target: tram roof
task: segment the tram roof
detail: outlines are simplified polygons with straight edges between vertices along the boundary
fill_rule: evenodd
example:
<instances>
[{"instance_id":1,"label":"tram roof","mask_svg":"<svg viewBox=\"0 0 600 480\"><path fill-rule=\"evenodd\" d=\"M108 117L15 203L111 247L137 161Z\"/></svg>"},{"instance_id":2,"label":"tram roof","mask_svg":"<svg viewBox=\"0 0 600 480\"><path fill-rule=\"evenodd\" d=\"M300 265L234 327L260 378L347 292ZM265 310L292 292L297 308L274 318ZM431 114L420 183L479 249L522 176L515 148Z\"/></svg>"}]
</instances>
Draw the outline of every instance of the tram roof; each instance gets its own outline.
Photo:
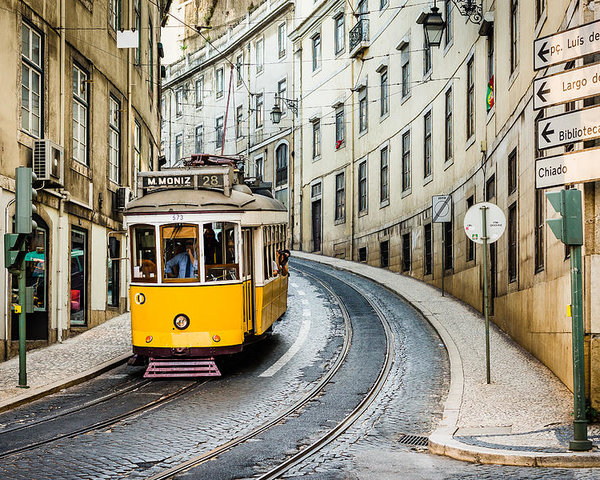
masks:
<instances>
[{"instance_id":1,"label":"tram roof","mask_svg":"<svg viewBox=\"0 0 600 480\"><path fill-rule=\"evenodd\" d=\"M245 187L234 186L229 197L221 191L206 189L167 189L146 194L129 202L124 210L124 215L145 214L155 214L177 212L200 212L252 211L286 211L285 206L278 200L262 195L251 192L249 188Z\"/></svg>"}]
</instances>

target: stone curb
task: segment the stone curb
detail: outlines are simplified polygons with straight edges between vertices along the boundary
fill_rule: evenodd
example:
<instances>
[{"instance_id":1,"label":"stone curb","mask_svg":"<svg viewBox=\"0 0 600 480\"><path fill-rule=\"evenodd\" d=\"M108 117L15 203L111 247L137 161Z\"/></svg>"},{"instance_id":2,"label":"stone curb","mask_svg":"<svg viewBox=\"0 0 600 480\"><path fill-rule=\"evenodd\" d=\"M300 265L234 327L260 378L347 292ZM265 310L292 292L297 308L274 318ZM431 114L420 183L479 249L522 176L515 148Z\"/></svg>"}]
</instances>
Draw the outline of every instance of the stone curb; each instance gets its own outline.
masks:
<instances>
[{"instance_id":1,"label":"stone curb","mask_svg":"<svg viewBox=\"0 0 600 480\"><path fill-rule=\"evenodd\" d=\"M0 413L28 403L61 390L81 383L97 376L125 362L131 357L132 353L128 353L121 355L89 369L78 375L68 378L64 378L49 384L31 389L16 397L0 403Z\"/></svg>"},{"instance_id":2,"label":"stone curb","mask_svg":"<svg viewBox=\"0 0 600 480\"><path fill-rule=\"evenodd\" d=\"M395 272L380 269L364 264L303 252L293 251L291 256L329 265L335 268L346 270L376 282L397 294L422 314L437 332L445 345L449 356L450 368L450 385L440 426L429 437L429 453L447 456L458 460L476 463L536 467L578 467L583 468L600 467L600 451L591 452L547 453L531 451L520 451L485 448L465 444L454 439L462 400L464 383L463 366L458 348L449 332L432 311L423 303L405 294L390 282L369 275L370 268L376 273L383 273L396 276ZM411 281L420 282L422 281L410 277ZM463 303L459 300L451 297L455 301ZM338 264L344 262L343 266Z\"/></svg>"}]
</instances>

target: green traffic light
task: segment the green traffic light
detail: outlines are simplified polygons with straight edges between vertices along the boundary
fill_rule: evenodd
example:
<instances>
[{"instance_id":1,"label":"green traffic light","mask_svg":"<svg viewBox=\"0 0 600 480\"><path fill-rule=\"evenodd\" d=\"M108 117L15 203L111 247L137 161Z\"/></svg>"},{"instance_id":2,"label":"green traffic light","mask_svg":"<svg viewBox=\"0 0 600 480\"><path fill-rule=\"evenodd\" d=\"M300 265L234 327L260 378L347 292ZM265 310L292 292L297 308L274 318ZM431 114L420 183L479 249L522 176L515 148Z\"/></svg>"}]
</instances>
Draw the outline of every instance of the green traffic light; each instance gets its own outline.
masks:
<instances>
[{"instance_id":1,"label":"green traffic light","mask_svg":"<svg viewBox=\"0 0 600 480\"><path fill-rule=\"evenodd\" d=\"M569 190L562 190L558 192L545 193L554 210L561 214L561 218L546 220L557 239L568 245L583 245L583 239L582 217L581 196L581 191L574 189Z\"/></svg>"}]
</instances>

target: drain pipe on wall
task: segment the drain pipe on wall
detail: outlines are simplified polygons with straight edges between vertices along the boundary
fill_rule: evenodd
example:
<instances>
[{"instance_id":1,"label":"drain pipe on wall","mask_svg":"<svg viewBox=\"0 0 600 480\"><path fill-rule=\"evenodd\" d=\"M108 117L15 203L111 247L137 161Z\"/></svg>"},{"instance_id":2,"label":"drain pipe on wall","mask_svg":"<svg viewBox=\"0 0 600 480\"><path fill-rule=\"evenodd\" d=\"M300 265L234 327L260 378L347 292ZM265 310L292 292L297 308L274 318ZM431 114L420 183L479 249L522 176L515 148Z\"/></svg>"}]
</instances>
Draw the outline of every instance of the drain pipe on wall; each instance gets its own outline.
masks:
<instances>
[{"instance_id":1,"label":"drain pipe on wall","mask_svg":"<svg viewBox=\"0 0 600 480\"><path fill-rule=\"evenodd\" d=\"M12 287L9 291L8 287L10 279L8 269L4 269L6 291L8 295L7 302L5 302L4 317L4 329L5 335L4 344L4 361L8 360L9 332L9 312L10 306L12 302L11 295ZM8 227L9 223L9 210L11 206L16 202L16 198L11 199L5 207L4 233L8 233L9 229Z\"/></svg>"}]
</instances>

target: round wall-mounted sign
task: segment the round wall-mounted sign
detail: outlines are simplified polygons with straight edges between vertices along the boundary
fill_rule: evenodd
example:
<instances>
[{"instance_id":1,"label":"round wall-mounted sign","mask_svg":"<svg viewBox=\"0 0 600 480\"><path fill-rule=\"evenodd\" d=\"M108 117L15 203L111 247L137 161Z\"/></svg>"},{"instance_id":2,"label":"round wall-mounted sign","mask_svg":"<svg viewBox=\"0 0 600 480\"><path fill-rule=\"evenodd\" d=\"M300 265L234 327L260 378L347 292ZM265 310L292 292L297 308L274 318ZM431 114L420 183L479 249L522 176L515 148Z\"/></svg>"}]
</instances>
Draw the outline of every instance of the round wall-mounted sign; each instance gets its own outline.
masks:
<instances>
[{"instance_id":1,"label":"round wall-mounted sign","mask_svg":"<svg viewBox=\"0 0 600 480\"><path fill-rule=\"evenodd\" d=\"M505 230L506 226L506 219L504 213L497 205L487 202L482 202L472 206L465 215L464 222L464 227L467 237L474 242L479 244L483 244L483 226L482 209L486 208L487 243L494 243L501 237Z\"/></svg>"}]
</instances>

